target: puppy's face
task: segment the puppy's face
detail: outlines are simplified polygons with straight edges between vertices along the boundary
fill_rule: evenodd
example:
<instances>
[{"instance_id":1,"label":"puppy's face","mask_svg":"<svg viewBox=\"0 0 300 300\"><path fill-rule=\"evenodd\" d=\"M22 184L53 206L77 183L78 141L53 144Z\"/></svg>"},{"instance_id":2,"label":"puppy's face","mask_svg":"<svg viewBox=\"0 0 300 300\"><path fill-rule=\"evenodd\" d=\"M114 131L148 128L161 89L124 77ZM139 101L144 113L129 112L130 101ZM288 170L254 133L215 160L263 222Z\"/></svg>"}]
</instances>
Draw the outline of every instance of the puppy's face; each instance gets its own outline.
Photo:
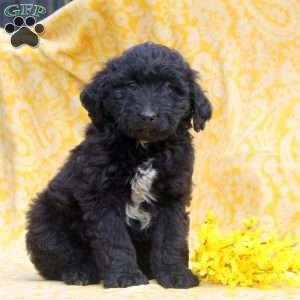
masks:
<instances>
[{"instance_id":1,"label":"puppy's face","mask_svg":"<svg viewBox=\"0 0 300 300\"><path fill-rule=\"evenodd\" d=\"M104 108L113 118L123 133L133 138L140 140L151 141L162 140L176 132L177 127L181 121L188 118L191 110L191 104L189 98L189 86L188 79L184 71L182 61L178 60L178 56L173 56L173 61L170 52L164 53L167 57L162 56L161 49L152 49L152 52L145 48L144 51L131 51L113 63L113 69L116 71L110 92L109 98L112 100L105 103Z\"/></svg>"},{"instance_id":2,"label":"puppy's face","mask_svg":"<svg viewBox=\"0 0 300 300\"><path fill-rule=\"evenodd\" d=\"M107 63L106 68L95 76L93 82L87 85L81 96L82 104L87 108L94 123L105 125L104 120L112 122L126 135L137 140L153 142L165 139L174 134L180 125L187 127L192 117L194 121L194 127L197 131L203 127L206 120L210 118L211 112L211 107L208 101L195 81L195 72L191 70L179 53L164 46L147 43L128 49L122 56Z\"/></svg>"}]
</instances>

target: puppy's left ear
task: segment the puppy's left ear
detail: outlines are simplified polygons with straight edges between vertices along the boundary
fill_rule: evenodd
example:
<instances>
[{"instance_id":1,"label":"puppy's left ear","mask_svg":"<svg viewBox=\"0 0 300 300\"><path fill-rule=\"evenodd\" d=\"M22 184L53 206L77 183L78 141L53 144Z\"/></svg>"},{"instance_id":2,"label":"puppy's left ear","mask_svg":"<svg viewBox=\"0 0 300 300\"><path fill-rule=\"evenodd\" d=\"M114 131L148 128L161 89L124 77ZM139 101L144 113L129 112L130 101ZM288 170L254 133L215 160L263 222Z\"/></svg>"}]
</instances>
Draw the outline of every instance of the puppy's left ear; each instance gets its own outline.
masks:
<instances>
[{"instance_id":1,"label":"puppy's left ear","mask_svg":"<svg viewBox=\"0 0 300 300\"><path fill-rule=\"evenodd\" d=\"M203 92L201 88L197 83L195 79L196 79L196 72L193 72L193 76L192 74L190 89L191 88L190 94L192 107L192 113L193 127L196 132L200 132L199 131L204 129L206 121L207 121L211 118L212 114L212 106L211 104Z\"/></svg>"}]
</instances>

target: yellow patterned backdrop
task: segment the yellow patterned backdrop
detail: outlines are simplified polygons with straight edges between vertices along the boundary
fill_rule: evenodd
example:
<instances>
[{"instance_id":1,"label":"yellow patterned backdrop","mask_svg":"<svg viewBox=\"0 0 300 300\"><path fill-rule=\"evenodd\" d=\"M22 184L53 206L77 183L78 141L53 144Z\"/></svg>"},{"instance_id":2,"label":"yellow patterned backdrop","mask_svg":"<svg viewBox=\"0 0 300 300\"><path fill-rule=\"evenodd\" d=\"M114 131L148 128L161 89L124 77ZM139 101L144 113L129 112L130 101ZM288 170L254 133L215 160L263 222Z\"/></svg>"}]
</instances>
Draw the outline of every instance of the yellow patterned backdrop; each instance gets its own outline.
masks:
<instances>
[{"instance_id":1,"label":"yellow patterned backdrop","mask_svg":"<svg viewBox=\"0 0 300 300\"><path fill-rule=\"evenodd\" d=\"M108 59L117 55L132 45L150 40L178 49L201 75L201 84L214 105L214 116L205 131L195 136L196 160L194 178L194 200L191 208L192 224L191 236L192 246L195 229L203 220L209 208L213 208L226 230L235 227L244 216L261 215L263 225L271 230L277 223L282 233L300 234L300 2L296 0L135 0L76 0L43 21L45 28L38 48L23 47L16 49L10 45L8 34L0 29L0 244L2 251L0 269L0 295L2 283L6 282L6 300L13 295L24 295L24 289L34 286L42 294L44 286L29 279L36 276L26 257L23 245L25 212L32 197L41 190L63 162L70 149L82 140L83 131L88 119L78 100L79 90L103 64ZM53 285L49 299L58 299L63 287ZM154 286L153 293L146 293L149 297L166 292ZM209 295L221 295L224 300L226 291L217 292L212 287ZM199 288L190 293L194 295L202 295L203 289ZM95 295L88 287L81 299L88 295ZM172 299L181 296L180 292L174 292ZM132 292L131 296L139 298L141 294ZM11 266L18 264L18 272ZM21 280L24 275L28 282ZM120 294L112 294L115 299ZM277 299L287 299L286 295Z\"/></svg>"}]
</instances>

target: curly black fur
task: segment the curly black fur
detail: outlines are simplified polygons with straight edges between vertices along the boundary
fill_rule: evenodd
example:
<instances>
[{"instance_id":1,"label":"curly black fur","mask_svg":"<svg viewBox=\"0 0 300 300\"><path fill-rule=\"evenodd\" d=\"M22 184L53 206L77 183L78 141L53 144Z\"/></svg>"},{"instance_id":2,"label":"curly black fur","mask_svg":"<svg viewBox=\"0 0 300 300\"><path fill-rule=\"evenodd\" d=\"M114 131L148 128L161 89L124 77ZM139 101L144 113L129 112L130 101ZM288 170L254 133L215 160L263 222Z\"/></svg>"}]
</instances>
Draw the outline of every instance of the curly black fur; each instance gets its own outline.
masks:
<instances>
[{"instance_id":1,"label":"curly black fur","mask_svg":"<svg viewBox=\"0 0 300 300\"><path fill-rule=\"evenodd\" d=\"M195 81L196 74L183 59L179 53L164 46L151 43L146 43L129 49L121 56L108 62L105 66L84 89L81 95L81 101L91 117L92 123L88 126L84 141L72 151L66 163L50 182L45 190L39 194L29 210L26 243L32 262L43 277L50 280L62 280L68 284L88 284L97 283L103 280L104 287L124 287L135 285L146 284L150 278L155 278L163 287L186 288L197 285L198 281L188 268L188 250L187 239L189 220L185 208L190 202L191 180L194 159L191 138L188 130L191 126L191 119L196 132L204 128L204 124L211 116L211 105ZM150 224L142 230L138 220L131 219L129 224L126 223L126 205L132 204L131 193L131 181L140 165L150 160L156 174L149 192L155 201L144 201L140 208L151 216Z\"/></svg>"}]
</instances>

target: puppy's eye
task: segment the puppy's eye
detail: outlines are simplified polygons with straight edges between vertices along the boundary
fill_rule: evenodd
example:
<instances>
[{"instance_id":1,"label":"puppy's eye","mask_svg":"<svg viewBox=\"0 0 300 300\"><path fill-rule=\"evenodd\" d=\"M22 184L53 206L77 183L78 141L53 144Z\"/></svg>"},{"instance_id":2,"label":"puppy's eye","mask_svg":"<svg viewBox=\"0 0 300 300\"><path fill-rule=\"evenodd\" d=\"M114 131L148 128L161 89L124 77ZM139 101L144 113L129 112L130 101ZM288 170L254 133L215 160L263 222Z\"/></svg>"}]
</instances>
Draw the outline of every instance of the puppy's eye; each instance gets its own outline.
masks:
<instances>
[{"instance_id":1,"label":"puppy's eye","mask_svg":"<svg viewBox=\"0 0 300 300\"><path fill-rule=\"evenodd\" d=\"M164 82L163 87L169 89L171 88L171 83L169 81L165 81L167 82Z\"/></svg>"},{"instance_id":2,"label":"puppy's eye","mask_svg":"<svg viewBox=\"0 0 300 300\"><path fill-rule=\"evenodd\" d=\"M159 89L163 89L170 90L172 87L170 82L169 81L165 81L165 82L160 83L157 88L159 91Z\"/></svg>"},{"instance_id":3,"label":"puppy's eye","mask_svg":"<svg viewBox=\"0 0 300 300\"><path fill-rule=\"evenodd\" d=\"M127 83L127 87L132 88L136 88L137 87L137 83L134 81L130 81Z\"/></svg>"},{"instance_id":4,"label":"puppy's eye","mask_svg":"<svg viewBox=\"0 0 300 300\"><path fill-rule=\"evenodd\" d=\"M172 88L171 83L170 81L165 81L161 86L165 89L171 89Z\"/></svg>"}]
</instances>

